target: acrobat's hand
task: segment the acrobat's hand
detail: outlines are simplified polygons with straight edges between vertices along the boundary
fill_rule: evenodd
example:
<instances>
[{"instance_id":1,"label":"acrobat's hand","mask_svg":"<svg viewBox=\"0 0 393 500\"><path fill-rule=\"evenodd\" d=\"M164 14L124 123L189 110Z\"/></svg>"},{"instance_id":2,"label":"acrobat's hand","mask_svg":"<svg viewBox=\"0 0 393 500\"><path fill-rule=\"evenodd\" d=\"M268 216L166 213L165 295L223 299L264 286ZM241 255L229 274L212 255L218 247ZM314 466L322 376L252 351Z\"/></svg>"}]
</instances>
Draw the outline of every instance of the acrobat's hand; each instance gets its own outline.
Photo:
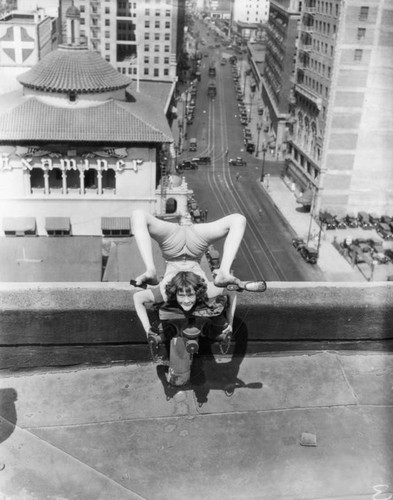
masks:
<instances>
[{"instance_id":1,"label":"acrobat's hand","mask_svg":"<svg viewBox=\"0 0 393 500\"><path fill-rule=\"evenodd\" d=\"M139 284L138 285L135 279L131 279L130 282L130 283L132 286L141 288L145 289L147 288L147 284L146 282Z\"/></svg>"}]
</instances>

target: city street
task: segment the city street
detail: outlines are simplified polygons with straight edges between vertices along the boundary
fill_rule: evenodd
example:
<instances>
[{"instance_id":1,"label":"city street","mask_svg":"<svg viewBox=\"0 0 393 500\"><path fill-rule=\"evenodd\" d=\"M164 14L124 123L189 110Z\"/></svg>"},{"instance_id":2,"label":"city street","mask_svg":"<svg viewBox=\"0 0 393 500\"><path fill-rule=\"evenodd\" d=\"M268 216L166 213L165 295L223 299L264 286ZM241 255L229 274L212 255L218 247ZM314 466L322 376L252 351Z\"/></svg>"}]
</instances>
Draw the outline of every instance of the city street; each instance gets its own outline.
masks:
<instances>
[{"instance_id":1,"label":"city street","mask_svg":"<svg viewBox=\"0 0 393 500\"><path fill-rule=\"evenodd\" d=\"M211 156L211 165L201 165L197 171L188 171L185 175L190 188L194 190L196 200L202 210L208 210L208 220L216 219L234 212L239 212L246 216L248 222L245 237L234 265L234 272L245 279L256 279L263 278L270 281L324 281L323 273L317 268L305 263L293 248L291 240L295 236L289 226L275 207L260 181L263 166L266 181L271 176L279 176L282 164L268 155L263 160L261 151L258 156L246 152L243 137L243 128L239 119L239 114L230 61L225 65L220 65L221 56L228 58L233 54L224 47L216 47L214 37L202 34L204 28L200 28L201 35L208 43L201 49L202 53L208 53L208 57L202 57L201 72L201 80L198 85L194 122L187 126L187 140L183 140L183 150L178 159L180 161L200 156ZM215 79L218 93L214 99L207 97L207 84L213 79L208 77L208 68L212 60L216 61L217 73ZM246 166L229 166L228 160L240 156L247 162ZM191 138L196 138L198 146L196 152L189 151L188 142ZM238 65L244 75L245 62L239 59ZM258 147L267 139L262 131ZM245 89L244 81L242 75L241 82ZM254 141L258 149L256 136ZM216 247L221 250L220 244Z\"/></svg>"}]
</instances>

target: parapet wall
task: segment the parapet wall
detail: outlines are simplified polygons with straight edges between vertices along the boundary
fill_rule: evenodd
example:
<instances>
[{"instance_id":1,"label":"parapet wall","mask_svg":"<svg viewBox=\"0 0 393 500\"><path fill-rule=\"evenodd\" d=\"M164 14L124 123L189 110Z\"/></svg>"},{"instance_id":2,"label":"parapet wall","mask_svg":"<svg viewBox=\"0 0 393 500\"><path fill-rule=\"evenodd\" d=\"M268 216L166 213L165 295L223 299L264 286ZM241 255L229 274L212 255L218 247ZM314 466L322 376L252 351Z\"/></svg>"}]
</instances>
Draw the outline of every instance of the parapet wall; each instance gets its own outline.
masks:
<instances>
[{"instance_id":1,"label":"parapet wall","mask_svg":"<svg viewBox=\"0 0 393 500\"><path fill-rule=\"evenodd\" d=\"M132 297L135 289L126 283L60 283L27 284L1 283L0 288L0 369L26 369L40 367L54 367L84 364L106 364L114 362L137 362L150 360L145 335L133 307ZM348 349L393 350L393 283L268 283L268 289L264 294L239 292L235 325L236 338L241 339L243 354L262 354L267 352L315 349Z\"/></svg>"}]
</instances>

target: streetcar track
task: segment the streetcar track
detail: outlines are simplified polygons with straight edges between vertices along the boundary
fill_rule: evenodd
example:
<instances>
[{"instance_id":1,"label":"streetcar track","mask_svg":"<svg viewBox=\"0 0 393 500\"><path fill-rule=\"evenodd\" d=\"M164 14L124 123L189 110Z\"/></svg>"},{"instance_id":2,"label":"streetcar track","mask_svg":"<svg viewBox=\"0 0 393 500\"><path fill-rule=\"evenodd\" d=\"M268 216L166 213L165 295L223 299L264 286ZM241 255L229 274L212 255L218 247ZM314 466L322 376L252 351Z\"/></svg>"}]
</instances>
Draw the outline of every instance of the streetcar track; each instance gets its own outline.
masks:
<instances>
[{"instance_id":1,"label":"streetcar track","mask_svg":"<svg viewBox=\"0 0 393 500\"><path fill-rule=\"evenodd\" d=\"M271 251L266 240L263 235L262 235L258 226L254 221L253 217L250 210L244 202L233 182L232 178L228 170L228 166L223 161L223 168L224 178L233 199L237 206L241 207L246 216L247 214L248 225L254 239L266 258L272 271L278 276L280 280L286 280L286 276L274 255ZM221 123L222 135L227 145L228 142L227 134L226 132L227 116L225 108L225 92L221 74L220 83L221 81L219 100L221 114L222 118ZM255 262L248 244L247 243L248 251ZM257 267L260 272L260 268L257 264Z\"/></svg>"}]
</instances>

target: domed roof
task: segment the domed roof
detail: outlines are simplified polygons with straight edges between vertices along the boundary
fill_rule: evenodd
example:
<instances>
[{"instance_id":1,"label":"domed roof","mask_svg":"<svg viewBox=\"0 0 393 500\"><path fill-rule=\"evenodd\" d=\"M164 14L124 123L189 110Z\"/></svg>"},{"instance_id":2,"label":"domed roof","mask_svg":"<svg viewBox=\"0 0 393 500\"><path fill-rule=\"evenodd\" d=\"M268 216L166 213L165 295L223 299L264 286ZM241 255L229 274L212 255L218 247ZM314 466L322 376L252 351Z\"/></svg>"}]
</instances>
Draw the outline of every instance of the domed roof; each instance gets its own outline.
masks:
<instances>
[{"instance_id":1,"label":"domed roof","mask_svg":"<svg viewBox=\"0 0 393 500\"><path fill-rule=\"evenodd\" d=\"M80 17L80 13L79 9L72 4L66 11L65 16L68 17Z\"/></svg>"},{"instance_id":2,"label":"domed roof","mask_svg":"<svg viewBox=\"0 0 393 500\"><path fill-rule=\"evenodd\" d=\"M84 47L75 47L63 46L51 52L38 62L34 67L17 77L18 81L24 86L38 90L50 92L59 92L68 93L72 91L78 93L88 93L95 92L100 93L125 88L131 84L132 80L128 77L115 70L112 65L103 59L98 53L91 51Z\"/></svg>"}]
</instances>

